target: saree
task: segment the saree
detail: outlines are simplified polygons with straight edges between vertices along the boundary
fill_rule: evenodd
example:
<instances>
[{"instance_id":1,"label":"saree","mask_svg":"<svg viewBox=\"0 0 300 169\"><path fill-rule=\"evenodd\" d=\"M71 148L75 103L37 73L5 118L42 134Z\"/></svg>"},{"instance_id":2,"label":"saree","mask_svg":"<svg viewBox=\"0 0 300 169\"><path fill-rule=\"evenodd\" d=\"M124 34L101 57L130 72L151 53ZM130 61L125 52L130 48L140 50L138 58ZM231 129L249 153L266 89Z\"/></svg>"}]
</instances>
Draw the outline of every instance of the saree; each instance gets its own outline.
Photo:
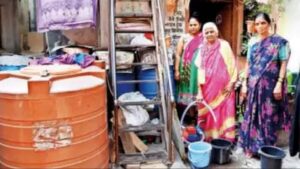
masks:
<instances>
[{"instance_id":1,"label":"saree","mask_svg":"<svg viewBox=\"0 0 300 169\"><path fill-rule=\"evenodd\" d=\"M203 35L200 33L191 39L187 39L187 37L184 38L185 44L186 44L184 48L183 55L181 58L179 68L180 76L180 80L178 84L177 85L177 103L181 104L182 105L187 105L196 99L197 94L198 90L197 85L197 69L194 63L195 57L194 57L198 50L199 45L203 42Z\"/></svg>"},{"instance_id":2,"label":"saree","mask_svg":"<svg viewBox=\"0 0 300 169\"><path fill-rule=\"evenodd\" d=\"M244 115L244 119L241 125L240 136L240 143L244 151L256 154L261 146L266 145L275 145L277 138L276 132L281 129L287 131L291 128L290 120L290 116L288 112L287 86L284 80L282 87L283 97L280 101L273 98L273 93L277 80L279 77L280 66L279 57L279 51L280 47L287 44L286 40L277 35L272 35L255 44L250 48L249 69L247 98L246 109Z\"/></svg>"},{"instance_id":3,"label":"saree","mask_svg":"<svg viewBox=\"0 0 300 169\"><path fill-rule=\"evenodd\" d=\"M213 45L209 47L205 43L200 49L199 55L196 61L198 69L204 69L204 75L199 74L199 76L205 76L205 82L199 86L202 91L203 98L208 104L212 108L216 118L216 121L214 121L213 117L207 108L202 105L198 105L198 124L203 130L205 134L206 141L210 141L216 138L222 138L231 141L235 141L235 93L233 89L231 93L227 95L222 93L225 88L230 83L234 83L237 78L237 69L234 55L229 45L226 41L218 39Z\"/></svg>"},{"instance_id":4,"label":"saree","mask_svg":"<svg viewBox=\"0 0 300 169\"><path fill-rule=\"evenodd\" d=\"M36 0L37 14L37 26L38 32L45 32L51 30L63 30L76 29L90 27L96 27L97 0L40 0Z\"/></svg>"}]
</instances>

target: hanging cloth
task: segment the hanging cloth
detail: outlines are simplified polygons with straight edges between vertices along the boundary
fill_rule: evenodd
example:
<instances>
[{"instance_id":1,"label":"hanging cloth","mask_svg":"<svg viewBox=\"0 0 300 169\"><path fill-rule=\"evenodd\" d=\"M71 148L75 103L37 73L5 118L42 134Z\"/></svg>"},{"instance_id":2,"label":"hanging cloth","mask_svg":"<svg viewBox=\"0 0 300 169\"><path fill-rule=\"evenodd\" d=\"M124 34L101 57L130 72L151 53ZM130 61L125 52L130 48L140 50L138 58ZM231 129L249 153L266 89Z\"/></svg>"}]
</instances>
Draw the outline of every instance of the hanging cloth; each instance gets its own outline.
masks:
<instances>
[{"instance_id":1,"label":"hanging cloth","mask_svg":"<svg viewBox=\"0 0 300 169\"><path fill-rule=\"evenodd\" d=\"M97 0L36 0L37 18L37 26L38 32L45 32L51 30L63 30L76 29L90 27L96 27Z\"/></svg>"}]
</instances>

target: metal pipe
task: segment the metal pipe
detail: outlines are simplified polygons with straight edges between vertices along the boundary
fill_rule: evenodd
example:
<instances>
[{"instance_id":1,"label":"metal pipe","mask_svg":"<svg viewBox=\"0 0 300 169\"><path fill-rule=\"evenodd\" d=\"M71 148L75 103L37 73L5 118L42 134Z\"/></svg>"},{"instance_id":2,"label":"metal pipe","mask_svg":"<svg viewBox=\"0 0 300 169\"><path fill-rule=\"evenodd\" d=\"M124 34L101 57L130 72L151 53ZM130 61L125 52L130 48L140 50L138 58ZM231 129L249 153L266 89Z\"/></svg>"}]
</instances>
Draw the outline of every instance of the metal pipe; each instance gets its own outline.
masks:
<instances>
[{"instance_id":1,"label":"metal pipe","mask_svg":"<svg viewBox=\"0 0 300 169\"><path fill-rule=\"evenodd\" d=\"M171 164L172 162L173 149L172 142L172 130L173 112L174 104L175 104L174 100L172 84L170 75L169 62L166 47L164 29L164 23L162 19L163 14L162 16L160 1L158 0L156 0L155 4L156 4L157 15L156 13L155 16L157 20L158 18L158 27L160 35L157 37L160 39L158 39L161 45L160 46L162 50L162 56L164 60L162 65L166 66L165 67L164 71L165 69L164 76L168 77L167 78L167 81L169 90L169 94L171 99L171 104L170 102L166 102L166 106L168 106L168 109L166 109L167 117L167 122L168 146L167 148L168 152L168 163ZM170 110L168 113L167 110Z\"/></svg>"},{"instance_id":2,"label":"metal pipe","mask_svg":"<svg viewBox=\"0 0 300 169\"><path fill-rule=\"evenodd\" d=\"M110 9L109 13L110 21L111 21L109 26L110 34L110 45L109 47L110 51L109 56L110 54L109 60L110 58L110 67L109 69L110 75L112 79L113 97L114 101L114 143L115 161L115 164L118 165L119 161L119 143L118 139L119 133L118 118L118 108L116 87L116 62L115 40L115 25L114 27L115 21L115 16L114 18L115 10L115 0L110 0Z\"/></svg>"},{"instance_id":3,"label":"metal pipe","mask_svg":"<svg viewBox=\"0 0 300 169\"><path fill-rule=\"evenodd\" d=\"M172 103L175 102L174 96L173 93L172 80L170 74L169 62L167 52L165 39L164 26L164 21L162 19L163 15L161 10L160 1L161 0L156 0L156 2L158 5L158 15L159 23L162 23L158 25L161 31L158 31L162 34L159 36L161 40L159 41L163 44L160 46L163 50L163 54L165 62L166 69L166 73L168 81L169 89L171 101Z\"/></svg>"}]
</instances>

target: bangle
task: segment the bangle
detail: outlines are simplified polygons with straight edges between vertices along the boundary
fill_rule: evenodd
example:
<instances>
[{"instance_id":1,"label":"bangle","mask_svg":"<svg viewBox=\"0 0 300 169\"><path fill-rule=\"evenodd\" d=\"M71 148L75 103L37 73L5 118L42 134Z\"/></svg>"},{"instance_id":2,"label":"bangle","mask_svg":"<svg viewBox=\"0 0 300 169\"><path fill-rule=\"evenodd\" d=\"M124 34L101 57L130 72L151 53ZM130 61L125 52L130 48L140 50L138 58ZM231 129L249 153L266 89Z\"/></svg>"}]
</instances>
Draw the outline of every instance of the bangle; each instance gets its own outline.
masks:
<instances>
[{"instance_id":1,"label":"bangle","mask_svg":"<svg viewBox=\"0 0 300 169\"><path fill-rule=\"evenodd\" d=\"M283 78L278 78L277 82L283 83L281 82L283 82Z\"/></svg>"},{"instance_id":2,"label":"bangle","mask_svg":"<svg viewBox=\"0 0 300 169\"><path fill-rule=\"evenodd\" d=\"M279 81L281 81L282 82L284 78L283 77L279 77L278 80Z\"/></svg>"}]
</instances>

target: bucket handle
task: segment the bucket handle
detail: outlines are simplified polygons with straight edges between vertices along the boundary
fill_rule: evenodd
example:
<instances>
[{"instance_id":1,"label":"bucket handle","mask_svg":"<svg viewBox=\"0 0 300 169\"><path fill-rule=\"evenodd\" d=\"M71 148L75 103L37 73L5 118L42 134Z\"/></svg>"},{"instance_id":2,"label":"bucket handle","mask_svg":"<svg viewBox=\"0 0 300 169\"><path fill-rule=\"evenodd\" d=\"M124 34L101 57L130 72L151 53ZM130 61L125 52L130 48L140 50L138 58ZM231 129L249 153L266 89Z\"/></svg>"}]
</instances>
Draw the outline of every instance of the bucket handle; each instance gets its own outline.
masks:
<instances>
[{"instance_id":1,"label":"bucket handle","mask_svg":"<svg viewBox=\"0 0 300 169\"><path fill-rule=\"evenodd\" d=\"M212 115L215 122L217 121L216 118L215 114L212 108L203 100L199 101L201 100L197 100L192 102L186 107L186 108L183 113L180 121L181 127L183 129L185 129L185 126L183 126L183 121L185 117L187 112L191 107L197 103L200 103L204 105L209 111ZM196 127L199 127L197 130L198 133L202 135L201 142L204 141L205 137L204 133L202 130L201 131L199 126ZM186 140L184 141L189 144L190 142Z\"/></svg>"},{"instance_id":2,"label":"bucket handle","mask_svg":"<svg viewBox=\"0 0 300 169\"><path fill-rule=\"evenodd\" d=\"M187 112L191 107L197 103L200 103L204 105L209 111L213 117L213 118L215 122L217 121L216 118L215 114L213 110L206 102L206 101L203 100L199 101L201 100L197 100L192 102L186 107L186 108L183 113L181 118L180 123L182 128L186 128L183 126L183 121L185 117Z\"/></svg>"}]
</instances>

